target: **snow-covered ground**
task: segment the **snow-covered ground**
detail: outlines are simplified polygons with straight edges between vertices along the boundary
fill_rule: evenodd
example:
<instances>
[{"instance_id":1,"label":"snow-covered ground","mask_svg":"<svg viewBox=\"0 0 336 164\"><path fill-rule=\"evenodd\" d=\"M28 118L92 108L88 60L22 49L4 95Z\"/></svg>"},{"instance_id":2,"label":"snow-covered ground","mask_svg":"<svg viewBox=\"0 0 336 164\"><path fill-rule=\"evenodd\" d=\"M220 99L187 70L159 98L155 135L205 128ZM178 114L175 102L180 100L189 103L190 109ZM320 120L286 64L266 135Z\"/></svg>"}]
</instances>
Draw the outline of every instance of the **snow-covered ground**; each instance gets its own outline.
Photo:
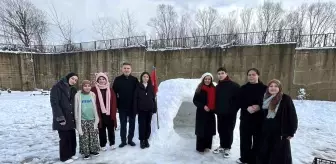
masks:
<instances>
[{"instance_id":1,"label":"snow-covered ground","mask_svg":"<svg viewBox=\"0 0 336 164\"><path fill-rule=\"evenodd\" d=\"M157 130L156 115L153 115L152 137L150 141L151 145L149 149L140 149L137 137L138 132L136 128L134 140L137 144L135 148L128 146L124 148L111 151L102 152L100 156L88 161L79 160L74 163L110 163L117 164L124 163L137 164L172 163L176 164L183 163L191 163L195 164L202 163L221 163L233 164L239 156L239 118L237 120L231 158L225 159L220 155L216 155L209 153L202 155L198 154L195 149L195 143L194 128L190 126L190 122L187 122L185 128L181 122L184 117L188 117L179 110L182 102L191 102L196 87L199 81L198 79L173 79L162 82L159 87L158 99L160 128ZM13 92L10 94L3 92L0 96L0 163L54 163L58 161L58 136L57 132L51 130L51 125L52 119L49 101L49 96L30 96L31 92ZM295 164L307 164L312 162L315 156L329 159L336 160L336 102L314 101L295 101L299 120L299 128L295 136L292 140L292 147L293 159ZM217 147L219 142L217 134L213 142L213 148ZM120 143L119 131L116 131L116 145ZM180 110L190 110L184 104ZM179 126L175 126L176 130L174 130L174 122L179 123ZM189 117L195 117L194 113Z\"/></svg>"}]
</instances>

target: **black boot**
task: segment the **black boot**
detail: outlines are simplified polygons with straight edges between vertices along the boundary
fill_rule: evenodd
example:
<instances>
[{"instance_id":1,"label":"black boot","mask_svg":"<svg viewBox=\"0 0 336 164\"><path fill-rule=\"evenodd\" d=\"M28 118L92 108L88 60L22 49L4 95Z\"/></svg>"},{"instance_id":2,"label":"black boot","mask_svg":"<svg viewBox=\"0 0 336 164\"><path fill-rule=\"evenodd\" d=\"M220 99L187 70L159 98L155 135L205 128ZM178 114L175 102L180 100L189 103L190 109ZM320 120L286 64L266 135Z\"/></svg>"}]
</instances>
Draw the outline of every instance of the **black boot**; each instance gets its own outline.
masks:
<instances>
[{"instance_id":1,"label":"black boot","mask_svg":"<svg viewBox=\"0 0 336 164\"><path fill-rule=\"evenodd\" d=\"M146 145L144 140L142 140L141 139L140 144L141 149L147 148L146 147Z\"/></svg>"},{"instance_id":2,"label":"black boot","mask_svg":"<svg viewBox=\"0 0 336 164\"><path fill-rule=\"evenodd\" d=\"M136 144L132 141L128 141L128 144L131 146L136 146Z\"/></svg>"},{"instance_id":3,"label":"black boot","mask_svg":"<svg viewBox=\"0 0 336 164\"><path fill-rule=\"evenodd\" d=\"M148 140L143 141L145 142L145 146L146 148L150 147Z\"/></svg>"},{"instance_id":4,"label":"black boot","mask_svg":"<svg viewBox=\"0 0 336 164\"><path fill-rule=\"evenodd\" d=\"M118 146L121 148L122 148L127 145L127 144L123 142Z\"/></svg>"}]
</instances>

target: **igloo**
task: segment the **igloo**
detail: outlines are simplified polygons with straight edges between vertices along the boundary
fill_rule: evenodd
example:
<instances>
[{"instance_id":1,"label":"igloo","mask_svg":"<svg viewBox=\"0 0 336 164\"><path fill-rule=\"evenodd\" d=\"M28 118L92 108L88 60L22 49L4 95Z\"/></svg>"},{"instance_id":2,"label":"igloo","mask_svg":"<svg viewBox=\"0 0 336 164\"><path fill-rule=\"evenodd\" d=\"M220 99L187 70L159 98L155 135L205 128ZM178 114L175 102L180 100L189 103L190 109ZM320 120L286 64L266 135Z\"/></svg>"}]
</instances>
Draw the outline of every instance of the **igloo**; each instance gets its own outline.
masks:
<instances>
[{"instance_id":1,"label":"igloo","mask_svg":"<svg viewBox=\"0 0 336 164\"><path fill-rule=\"evenodd\" d=\"M152 124L152 134L151 139L163 141L170 140L175 138L184 137L181 134L185 128L189 128L188 133L189 137L194 137L194 128L195 122L196 108L193 104L192 101L195 91L197 87L200 82L200 79L184 79L180 78L178 79L172 79L161 82L159 86L159 91L157 96L158 104L158 110L159 130L157 127L157 115L153 115ZM173 127L175 123L175 128Z\"/></svg>"}]
</instances>

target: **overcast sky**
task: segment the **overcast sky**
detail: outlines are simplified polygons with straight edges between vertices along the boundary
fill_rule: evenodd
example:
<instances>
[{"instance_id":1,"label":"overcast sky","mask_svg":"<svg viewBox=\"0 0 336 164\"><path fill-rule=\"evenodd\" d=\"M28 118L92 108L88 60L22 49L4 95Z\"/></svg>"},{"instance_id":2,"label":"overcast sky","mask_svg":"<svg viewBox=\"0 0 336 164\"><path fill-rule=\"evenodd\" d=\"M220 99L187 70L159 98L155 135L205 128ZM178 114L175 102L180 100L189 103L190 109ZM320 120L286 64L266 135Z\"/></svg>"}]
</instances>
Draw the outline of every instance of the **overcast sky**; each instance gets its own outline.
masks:
<instances>
[{"instance_id":1,"label":"overcast sky","mask_svg":"<svg viewBox=\"0 0 336 164\"><path fill-rule=\"evenodd\" d=\"M128 9L134 16L137 23L137 27L141 32L145 31L150 33L150 29L147 25L150 18L155 16L156 12L156 5L164 3L173 5L179 14L180 13L187 11L193 12L200 8L210 6L218 9L220 13L224 14L233 10L245 7L256 7L264 1L262 0L186 0L30 0L39 8L50 14L51 4L55 4L54 5L61 18L69 18L73 20L76 33L75 38L75 42L91 41L97 39L97 36L92 29L92 21L96 19L99 16L103 16L112 17L119 20L120 13ZM282 2L284 8L288 9L296 7L304 2L313 2L318 0L273 0L276 2ZM49 39L57 43L60 39L57 34L58 31L54 28L51 28L52 33L49 37Z\"/></svg>"}]
</instances>

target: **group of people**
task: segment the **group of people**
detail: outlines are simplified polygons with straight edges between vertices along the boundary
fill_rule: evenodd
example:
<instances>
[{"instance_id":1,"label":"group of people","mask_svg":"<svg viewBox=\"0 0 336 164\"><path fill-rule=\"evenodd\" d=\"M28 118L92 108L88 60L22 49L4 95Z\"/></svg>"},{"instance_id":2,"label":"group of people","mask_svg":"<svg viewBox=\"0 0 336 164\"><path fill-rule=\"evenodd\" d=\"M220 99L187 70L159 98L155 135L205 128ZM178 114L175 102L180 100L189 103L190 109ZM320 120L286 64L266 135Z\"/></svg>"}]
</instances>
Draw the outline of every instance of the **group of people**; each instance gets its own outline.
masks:
<instances>
[{"instance_id":1,"label":"group of people","mask_svg":"<svg viewBox=\"0 0 336 164\"><path fill-rule=\"evenodd\" d=\"M59 145L60 162L70 163L79 158L76 154L77 141L76 140L76 129L79 135L79 153L83 155L84 159L89 159L93 156L98 156L100 150L105 151L115 149L115 130L117 126L117 111L119 115L121 144L118 146L123 149L126 145L137 146L133 141L135 126L136 115L138 115L138 119L140 147L143 149L150 146L148 140L151 133L151 124L152 114L157 112L156 97L149 72L143 72L140 77L140 83L136 77L131 75L131 63L123 63L122 68L122 75L116 77L111 88L107 73L100 72L95 74L95 81L83 80L80 86L81 90L77 90L75 86L79 78L76 73L70 73L55 84L52 88L50 94L50 100L53 116L53 130L57 130L60 138ZM127 123L129 123L128 134L127 139ZM110 143L107 145L107 138Z\"/></svg>"},{"instance_id":2,"label":"group of people","mask_svg":"<svg viewBox=\"0 0 336 164\"><path fill-rule=\"evenodd\" d=\"M195 133L197 137L196 146L196 150L202 154L207 151L211 151L213 135L216 135L216 115L217 117L217 130L219 134L220 142L220 146L213 151L214 154L223 153L223 157L230 157L230 151L233 140L233 133L236 123L237 114L240 108L240 157L236 163L249 164L291 164L292 162L290 143L290 139L294 136L298 126L298 121L295 107L290 96L283 93L281 82L276 79L270 80L266 86L259 79L260 73L258 69L252 68L247 71L247 77L248 81L245 85L241 86L229 78L226 68L222 67L217 70L219 82L215 84L211 73L202 74L201 81L196 90L193 100L194 105L197 107L196 118Z\"/></svg>"}]
</instances>

